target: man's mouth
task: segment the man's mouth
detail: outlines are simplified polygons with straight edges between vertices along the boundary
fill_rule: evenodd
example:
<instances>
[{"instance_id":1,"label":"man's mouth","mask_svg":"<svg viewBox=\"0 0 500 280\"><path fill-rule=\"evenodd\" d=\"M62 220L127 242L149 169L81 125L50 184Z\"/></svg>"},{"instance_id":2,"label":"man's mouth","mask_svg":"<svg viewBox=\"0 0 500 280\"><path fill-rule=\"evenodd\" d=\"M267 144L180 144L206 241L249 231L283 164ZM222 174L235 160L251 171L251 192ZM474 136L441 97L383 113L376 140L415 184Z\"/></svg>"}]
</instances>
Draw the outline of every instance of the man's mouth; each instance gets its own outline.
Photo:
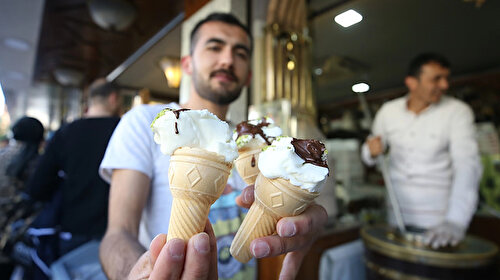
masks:
<instances>
[{"instance_id":1,"label":"man's mouth","mask_svg":"<svg viewBox=\"0 0 500 280\"><path fill-rule=\"evenodd\" d=\"M237 82L238 79L232 71L224 70L220 69L222 70L217 70L213 72L210 74L210 78L216 78L219 80L226 82Z\"/></svg>"}]
</instances>

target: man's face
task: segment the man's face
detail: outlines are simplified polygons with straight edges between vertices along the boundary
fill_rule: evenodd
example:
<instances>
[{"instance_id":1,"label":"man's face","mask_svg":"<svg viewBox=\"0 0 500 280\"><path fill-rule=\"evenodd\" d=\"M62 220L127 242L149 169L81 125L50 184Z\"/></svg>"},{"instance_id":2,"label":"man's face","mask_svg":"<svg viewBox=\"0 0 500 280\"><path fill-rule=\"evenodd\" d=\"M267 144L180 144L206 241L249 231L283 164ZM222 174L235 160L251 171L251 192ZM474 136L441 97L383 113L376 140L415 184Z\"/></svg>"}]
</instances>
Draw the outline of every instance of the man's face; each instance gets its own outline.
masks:
<instances>
[{"instance_id":1,"label":"man's face","mask_svg":"<svg viewBox=\"0 0 500 280\"><path fill-rule=\"evenodd\" d=\"M434 104L440 101L441 96L445 94L449 87L449 79L450 73L449 69L442 66L434 62L429 63L425 64L421 67L421 72L418 78L412 77L409 79L413 81L411 81L407 84L413 96L426 104Z\"/></svg>"},{"instance_id":2,"label":"man's face","mask_svg":"<svg viewBox=\"0 0 500 280\"><path fill-rule=\"evenodd\" d=\"M224 23L222 22L214 21L203 24L198 31L198 38L195 43L193 53L188 57L190 61L189 65L185 70L192 76L193 84L198 94L204 99L220 105L226 105L238 98L243 87L249 83L250 77L250 41L248 36L244 30L237 26Z\"/></svg>"}]
</instances>

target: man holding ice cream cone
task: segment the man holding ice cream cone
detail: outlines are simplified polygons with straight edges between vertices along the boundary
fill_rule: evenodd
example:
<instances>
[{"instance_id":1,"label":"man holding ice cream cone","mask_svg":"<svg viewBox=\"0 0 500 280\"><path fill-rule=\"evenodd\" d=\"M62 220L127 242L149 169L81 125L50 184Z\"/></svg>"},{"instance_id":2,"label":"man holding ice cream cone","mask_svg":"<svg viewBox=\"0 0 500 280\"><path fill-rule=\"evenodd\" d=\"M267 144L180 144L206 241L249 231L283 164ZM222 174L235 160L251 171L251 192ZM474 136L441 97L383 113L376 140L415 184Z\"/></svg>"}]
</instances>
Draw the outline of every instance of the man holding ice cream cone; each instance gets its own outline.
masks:
<instances>
[{"instance_id":1,"label":"man holding ice cream cone","mask_svg":"<svg viewBox=\"0 0 500 280\"><path fill-rule=\"evenodd\" d=\"M169 169L170 157L161 153L160 145L155 143L149 125L160 111L166 107L179 111L183 108L198 110L206 109L223 121L230 105L240 94L242 88L248 84L251 76L250 65L252 38L247 28L230 14L212 14L197 24L191 34L191 47L190 54L182 59L182 67L185 73L191 75L192 81L189 100L184 104L152 105L140 106L125 114L113 135L100 168L101 175L111 182L108 228L100 249L100 257L104 270L110 279L178 279L217 279L217 245L212 227L207 220L204 232L196 234L186 242L176 238L167 241L167 236L170 212L173 199L170 191L167 173ZM251 246L253 256L259 258L288 253L284 260L281 276L285 279L293 279L308 248L326 221L326 212L321 206L313 205L300 215L279 220L277 227L278 235L255 239ZM236 200L241 206L249 207L253 200L253 185L243 190L241 194Z\"/></svg>"}]
</instances>

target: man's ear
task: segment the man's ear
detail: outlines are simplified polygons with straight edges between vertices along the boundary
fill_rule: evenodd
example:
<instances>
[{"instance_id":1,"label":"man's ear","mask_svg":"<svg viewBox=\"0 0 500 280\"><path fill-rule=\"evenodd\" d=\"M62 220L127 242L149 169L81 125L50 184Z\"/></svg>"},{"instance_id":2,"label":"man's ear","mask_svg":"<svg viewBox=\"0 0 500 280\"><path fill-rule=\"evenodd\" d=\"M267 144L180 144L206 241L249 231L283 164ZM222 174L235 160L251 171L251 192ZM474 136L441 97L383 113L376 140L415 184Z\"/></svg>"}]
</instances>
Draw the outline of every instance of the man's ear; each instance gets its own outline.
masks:
<instances>
[{"instance_id":1,"label":"man's ear","mask_svg":"<svg viewBox=\"0 0 500 280\"><path fill-rule=\"evenodd\" d=\"M181 67L183 72L189 75L193 74L192 73L192 59L191 55L186 55L181 58Z\"/></svg>"},{"instance_id":2,"label":"man's ear","mask_svg":"<svg viewBox=\"0 0 500 280\"><path fill-rule=\"evenodd\" d=\"M118 94L115 92L113 92L109 94L107 100L109 104L116 104L118 99Z\"/></svg>"},{"instance_id":3,"label":"man's ear","mask_svg":"<svg viewBox=\"0 0 500 280\"><path fill-rule=\"evenodd\" d=\"M406 76L405 80L405 84L407 88L411 91L415 90L418 85L418 79L416 77L410 76Z\"/></svg>"}]
</instances>

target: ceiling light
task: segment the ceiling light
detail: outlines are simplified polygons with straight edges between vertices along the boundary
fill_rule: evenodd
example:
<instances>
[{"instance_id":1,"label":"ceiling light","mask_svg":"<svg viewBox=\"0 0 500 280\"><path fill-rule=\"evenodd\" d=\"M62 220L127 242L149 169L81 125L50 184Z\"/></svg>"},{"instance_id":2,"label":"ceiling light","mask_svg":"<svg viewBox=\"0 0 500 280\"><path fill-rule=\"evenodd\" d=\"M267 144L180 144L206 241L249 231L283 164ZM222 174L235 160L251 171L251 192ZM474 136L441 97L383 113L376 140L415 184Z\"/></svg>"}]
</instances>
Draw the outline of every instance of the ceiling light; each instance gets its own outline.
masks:
<instances>
[{"instance_id":1,"label":"ceiling light","mask_svg":"<svg viewBox=\"0 0 500 280\"><path fill-rule=\"evenodd\" d=\"M9 48L12 49L19 51L26 51L30 50L31 47L29 43L24 40L10 37L9 38L5 38L3 41L3 44Z\"/></svg>"},{"instance_id":2,"label":"ceiling light","mask_svg":"<svg viewBox=\"0 0 500 280\"><path fill-rule=\"evenodd\" d=\"M180 61L178 58L170 57L163 57L159 62L159 64L164 73L165 76L167 80L168 86L171 88L177 88L180 86L181 78L181 74Z\"/></svg>"},{"instance_id":3,"label":"ceiling light","mask_svg":"<svg viewBox=\"0 0 500 280\"><path fill-rule=\"evenodd\" d=\"M61 85L66 86L79 86L82 82L84 78L84 74L80 71L75 69L62 67L60 68L56 68L53 72L55 78Z\"/></svg>"},{"instance_id":4,"label":"ceiling light","mask_svg":"<svg viewBox=\"0 0 500 280\"><path fill-rule=\"evenodd\" d=\"M370 88L368 84L364 83L357 83L352 86L352 91L358 93L363 93L367 92Z\"/></svg>"},{"instance_id":5,"label":"ceiling light","mask_svg":"<svg viewBox=\"0 0 500 280\"><path fill-rule=\"evenodd\" d=\"M121 31L125 29L130 26L136 17L136 7L127 0L92 0L88 2L89 11L92 18L95 23L104 29L111 30L116 30Z\"/></svg>"},{"instance_id":6,"label":"ceiling light","mask_svg":"<svg viewBox=\"0 0 500 280\"><path fill-rule=\"evenodd\" d=\"M359 22L363 19L362 15L357 12L351 9L338 15L334 18L335 22L346 28Z\"/></svg>"}]
</instances>

